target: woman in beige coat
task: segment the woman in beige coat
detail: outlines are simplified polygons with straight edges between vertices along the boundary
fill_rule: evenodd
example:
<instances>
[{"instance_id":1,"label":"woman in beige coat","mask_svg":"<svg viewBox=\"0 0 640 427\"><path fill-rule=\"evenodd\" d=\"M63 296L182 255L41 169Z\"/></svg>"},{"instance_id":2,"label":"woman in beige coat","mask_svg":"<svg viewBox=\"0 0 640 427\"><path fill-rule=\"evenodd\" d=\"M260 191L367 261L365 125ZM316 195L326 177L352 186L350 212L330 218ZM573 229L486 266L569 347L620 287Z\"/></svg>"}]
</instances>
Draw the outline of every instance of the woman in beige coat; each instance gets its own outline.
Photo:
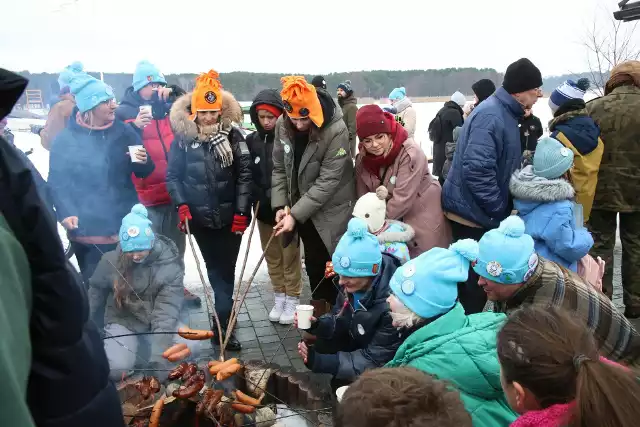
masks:
<instances>
[{"instance_id":1,"label":"woman in beige coat","mask_svg":"<svg viewBox=\"0 0 640 427\"><path fill-rule=\"evenodd\" d=\"M451 231L441 208L441 187L429 172L427 158L422 150L408 134L406 130L396 122L391 114L383 111L376 105L368 105L359 109L356 119L357 131L360 142L360 148L356 163L356 179L358 196L375 191L378 186L382 185L386 187L389 195L387 201L386 214L388 219L403 221L415 230L415 238L408 244L411 259L434 247L447 248L451 242Z\"/></svg>"}]
</instances>

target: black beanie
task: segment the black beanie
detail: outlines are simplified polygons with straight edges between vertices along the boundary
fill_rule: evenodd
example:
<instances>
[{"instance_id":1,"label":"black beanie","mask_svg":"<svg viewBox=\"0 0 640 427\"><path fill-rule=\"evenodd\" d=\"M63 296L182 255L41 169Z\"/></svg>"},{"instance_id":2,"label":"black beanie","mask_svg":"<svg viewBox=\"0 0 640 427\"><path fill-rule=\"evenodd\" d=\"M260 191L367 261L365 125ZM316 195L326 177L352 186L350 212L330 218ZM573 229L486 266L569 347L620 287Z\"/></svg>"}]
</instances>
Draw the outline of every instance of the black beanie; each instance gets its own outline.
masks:
<instances>
[{"instance_id":1,"label":"black beanie","mask_svg":"<svg viewBox=\"0 0 640 427\"><path fill-rule=\"evenodd\" d=\"M319 75L318 75L314 77L311 82L313 86L317 88L321 88L326 90L327 88L326 82L323 76Z\"/></svg>"},{"instance_id":2,"label":"black beanie","mask_svg":"<svg viewBox=\"0 0 640 427\"><path fill-rule=\"evenodd\" d=\"M478 99L478 103L479 103L485 100L489 97L494 93L496 89L495 85L492 80L486 79L481 79L473 84L471 88Z\"/></svg>"},{"instance_id":3,"label":"black beanie","mask_svg":"<svg viewBox=\"0 0 640 427\"><path fill-rule=\"evenodd\" d=\"M502 87L510 94L519 93L538 88L543 85L542 76L540 71L528 58L522 58L509 65L505 73Z\"/></svg>"}]
</instances>

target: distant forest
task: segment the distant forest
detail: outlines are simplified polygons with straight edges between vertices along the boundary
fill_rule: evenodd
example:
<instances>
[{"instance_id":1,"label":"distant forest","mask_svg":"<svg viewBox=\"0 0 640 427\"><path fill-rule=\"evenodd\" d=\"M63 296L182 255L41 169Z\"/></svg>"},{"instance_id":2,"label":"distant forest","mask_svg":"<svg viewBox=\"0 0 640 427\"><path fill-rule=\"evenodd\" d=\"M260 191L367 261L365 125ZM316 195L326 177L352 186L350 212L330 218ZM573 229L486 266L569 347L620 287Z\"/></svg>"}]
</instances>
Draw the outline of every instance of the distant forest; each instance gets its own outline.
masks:
<instances>
[{"instance_id":1,"label":"distant forest","mask_svg":"<svg viewBox=\"0 0 640 427\"><path fill-rule=\"evenodd\" d=\"M459 90L466 95L472 95L471 85L476 81L485 78L491 79L499 87L504 75L493 69L458 68L435 70L386 71L382 70L338 73L324 75L329 91L333 93L341 81L350 80L356 97L378 98L386 98L393 88L404 86L409 97L447 96ZM251 101L256 94L265 88L280 88L280 79L284 74L240 72L221 73L221 81L225 89L233 93L239 101ZM28 89L41 89L45 105L49 103L58 94L57 74L41 73L34 74L25 71L18 73L29 79ZM132 74L104 73L104 81L114 88L117 98L122 97L127 87L131 86ZM547 94L568 78L590 77L590 73L545 77L543 89ZM192 74L166 75L169 84L176 84L188 91L192 89L196 75ZM307 80L311 81L314 75L306 75ZM23 97L19 104L25 104L27 100ZM99 79L99 73L89 73Z\"/></svg>"}]
</instances>

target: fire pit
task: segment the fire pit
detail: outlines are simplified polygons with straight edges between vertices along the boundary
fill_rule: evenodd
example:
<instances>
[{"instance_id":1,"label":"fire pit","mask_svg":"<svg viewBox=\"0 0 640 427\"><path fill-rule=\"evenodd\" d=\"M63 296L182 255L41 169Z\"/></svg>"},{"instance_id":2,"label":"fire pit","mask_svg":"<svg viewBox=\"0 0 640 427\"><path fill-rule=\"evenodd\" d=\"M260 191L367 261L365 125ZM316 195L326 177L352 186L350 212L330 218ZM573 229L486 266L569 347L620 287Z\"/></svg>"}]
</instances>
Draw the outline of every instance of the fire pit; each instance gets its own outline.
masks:
<instances>
[{"instance_id":1,"label":"fire pit","mask_svg":"<svg viewBox=\"0 0 640 427\"><path fill-rule=\"evenodd\" d=\"M308 374L296 372L292 369L255 360L244 363L238 360L240 366L235 373L222 375L205 361L189 366L191 375L184 376L184 369L178 377L176 371L168 372L173 378L158 378L158 388L149 387L156 382L150 377L136 376L122 382L118 388L126 425L138 427L168 427L172 426L225 427L255 426L266 427L272 426L281 418L296 415L306 421L307 425L326 425L330 422L332 397L330 392L321 390L311 379ZM154 425L151 421L155 410L158 423ZM197 382L203 379L204 386ZM225 362L227 367L234 363ZM157 402L163 399L164 405Z\"/></svg>"}]
</instances>

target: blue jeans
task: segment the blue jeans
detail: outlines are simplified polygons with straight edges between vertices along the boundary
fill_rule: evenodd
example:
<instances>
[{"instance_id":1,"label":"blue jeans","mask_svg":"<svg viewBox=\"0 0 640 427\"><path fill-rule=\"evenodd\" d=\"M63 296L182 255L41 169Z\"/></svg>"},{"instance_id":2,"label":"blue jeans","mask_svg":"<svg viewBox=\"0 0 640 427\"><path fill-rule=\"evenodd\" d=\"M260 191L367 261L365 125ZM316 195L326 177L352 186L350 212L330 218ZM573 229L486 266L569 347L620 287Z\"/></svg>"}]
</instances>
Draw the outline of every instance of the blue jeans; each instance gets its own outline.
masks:
<instances>
[{"instance_id":1,"label":"blue jeans","mask_svg":"<svg viewBox=\"0 0 640 427\"><path fill-rule=\"evenodd\" d=\"M217 230L209 228L192 227L191 231L197 242L206 265L207 273L210 284L214 292L215 300L215 308L222 327L226 329L233 303L233 297L236 263L241 244L242 236L230 232L230 227Z\"/></svg>"}]
</instances>

